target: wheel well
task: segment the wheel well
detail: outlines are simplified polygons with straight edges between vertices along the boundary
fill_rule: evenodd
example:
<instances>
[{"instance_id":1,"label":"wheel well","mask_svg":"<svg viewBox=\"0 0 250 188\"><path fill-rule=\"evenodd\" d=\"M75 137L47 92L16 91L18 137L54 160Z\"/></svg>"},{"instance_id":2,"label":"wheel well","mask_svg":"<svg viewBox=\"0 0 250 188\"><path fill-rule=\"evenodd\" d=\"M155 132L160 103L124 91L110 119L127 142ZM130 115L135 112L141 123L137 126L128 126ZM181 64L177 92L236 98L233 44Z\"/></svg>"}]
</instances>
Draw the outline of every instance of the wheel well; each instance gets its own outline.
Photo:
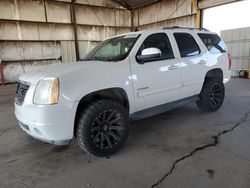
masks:
<instances>
[{"instance_id":1,"label":"wheel well","mask_svg":"<svg viewBox=\"0 0 250 188\"><path fill-rule=\"evenodd\" d=\"M217 68L215 69L211 69L213 70L208 71L205 77L205 82L206 80L207 79L214 78L218 78L222 83L223 81L223 71L221 69Z\"/></svg>"},{"instance_id":2,"label":"wheel well","mask_svg":"<svg viewBox=\"0 0 250 188\"><path fill-rule=\"evenodd\" d=\"M76 129L79 117L80 116L82 111L95 100L104 99L110 99L120 103L121 104L126 108L129 110L129 103L127 95L123 88L111 88L109 89L107 89L96 91L85 96L81 99L78 105L76 112L74 126L74 134L76 133Z\"/></svg>"}]
</instances>

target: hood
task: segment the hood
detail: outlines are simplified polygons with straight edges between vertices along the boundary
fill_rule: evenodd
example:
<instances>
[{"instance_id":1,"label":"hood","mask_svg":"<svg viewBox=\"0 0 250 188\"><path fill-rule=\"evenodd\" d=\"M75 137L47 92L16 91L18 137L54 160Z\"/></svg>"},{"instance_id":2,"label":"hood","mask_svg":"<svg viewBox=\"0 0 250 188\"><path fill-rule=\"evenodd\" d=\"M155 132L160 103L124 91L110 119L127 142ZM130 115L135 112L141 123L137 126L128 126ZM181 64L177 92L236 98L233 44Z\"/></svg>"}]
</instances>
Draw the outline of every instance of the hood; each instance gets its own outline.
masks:
<instances>
[{"instance_id":1,"label":"hood","mask_svg":"<svg viewBox=\"0 0 250 188\"><path fill-rule=\"evenodd\" d=\"M65 74L81 69L86 69L97 66L100 66L100 64L104 64L107 62L95 61L83 61L81 62L71 63L67 64L63 64L49 65L44 69L28 72L23 74L19 77L19 81L23 82L32 83L38 82L40 80L46 77L59 77Z\"/></svg>"}]
</instances>

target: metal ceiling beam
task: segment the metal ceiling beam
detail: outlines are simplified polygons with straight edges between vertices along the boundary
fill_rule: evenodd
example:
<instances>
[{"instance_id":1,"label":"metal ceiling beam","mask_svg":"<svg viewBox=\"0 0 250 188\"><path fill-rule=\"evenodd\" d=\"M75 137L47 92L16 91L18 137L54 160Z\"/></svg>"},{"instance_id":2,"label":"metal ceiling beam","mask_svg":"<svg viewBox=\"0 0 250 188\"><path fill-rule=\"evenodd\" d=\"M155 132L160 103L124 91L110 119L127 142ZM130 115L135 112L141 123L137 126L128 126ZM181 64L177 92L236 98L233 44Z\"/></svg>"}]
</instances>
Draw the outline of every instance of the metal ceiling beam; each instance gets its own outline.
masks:
<instances>
[{"instance_id":1,"label":"metal ceiling beam","mask_svg":"<svg viewBox=\"0 0 250 188\"><path fill-rule=\"evenodd\" d=\"M130 5L130 4L125 1L127 0L110 0L113 2L117 3L127 9L131 11L135 9L141 8L142 7L151 5L157 3L158 3L162 0L154 0L154 1L143 4L136 6L134 6L134 7Z\"/></svg>"},{"instance_id":2,"label":"metal ceiling beam","mask_svg":"<svg viewBox=\"0 0 250 188\"><path fill-rule=\"evenodd\" d=\"M147 3L134 7L132 8L134 9L143 8L141 7L149 6L160 2L163 0L154 0L154 1Z\"/></svg>"},{"instance_id":3,"label":"metal ceiling beam","mask_svg":"<svg viewBox=\"0 0 250 188\"><path fill-rule=\"evenodd\" d=\"M113 2L117 3L127 9L131 11L132 11L132 7L125 1L121 0L110 0Z\"/></svg>"}]
</instances>

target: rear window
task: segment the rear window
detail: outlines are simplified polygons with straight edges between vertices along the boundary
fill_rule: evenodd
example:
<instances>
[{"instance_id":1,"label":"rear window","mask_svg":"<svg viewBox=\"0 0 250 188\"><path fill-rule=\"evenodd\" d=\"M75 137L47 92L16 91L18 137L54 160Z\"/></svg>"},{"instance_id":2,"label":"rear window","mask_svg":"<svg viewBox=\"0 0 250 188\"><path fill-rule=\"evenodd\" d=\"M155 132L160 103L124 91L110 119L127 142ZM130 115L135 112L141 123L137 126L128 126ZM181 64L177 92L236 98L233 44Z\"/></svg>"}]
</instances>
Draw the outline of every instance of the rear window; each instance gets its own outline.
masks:
<instances>
[{"instance_id":1,"label":"rear window","mask_svg":"<svg viewBox=\"0 0 250 188\"><path fill-rule=\"evenodd\" d=\"M209 51L214 54L223 53L227 52L227 49L225 44L223 40L221 40L221 39L218 35L214 34L203 34L199 33L198 35L206 46Z\"/></svg>"},{"instance_id":2,"label":"rear window","mask_svg":"<svg viewBox=\"0 0 250 188\"><path fill-rule=\"evenodd\" d=\"M191 35L187 33L174 33L174 36L178 46L180 53L181 57L188 57L193 56L201 54L199 53L201 52L199 47L192 35Z\"/></svg>"}]
</instances>

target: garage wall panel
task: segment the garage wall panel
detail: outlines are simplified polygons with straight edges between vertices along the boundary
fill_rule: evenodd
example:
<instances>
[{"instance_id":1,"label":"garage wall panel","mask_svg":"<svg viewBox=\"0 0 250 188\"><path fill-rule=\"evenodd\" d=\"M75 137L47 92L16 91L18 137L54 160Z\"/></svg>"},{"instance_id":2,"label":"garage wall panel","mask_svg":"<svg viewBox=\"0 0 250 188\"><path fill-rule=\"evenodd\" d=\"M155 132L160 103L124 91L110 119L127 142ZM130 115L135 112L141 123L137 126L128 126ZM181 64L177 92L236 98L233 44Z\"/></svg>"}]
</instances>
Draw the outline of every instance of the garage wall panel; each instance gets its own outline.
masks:
<instances>
[{"instance_id":1,"label":"garage wall panel","mask_svg":"<svg viewBox=\"0 0 250 188\"><path fill-rule=\"evenodd\" d=\"M18 34L18 39L21 40L39 40L40 36L40 33L38 28L39 28L38 24L34 23L28 24L30 23L27 23L17 22L17 29L16 27Z\"/></svg>"},{"instance_id":2,"label":"garage wall panel","mask_svg":"<svg viewBox=\"0 0 250 188\"><path fill-rule=\"evenodd\" d=\"M250 27L245 28L235 29L223 31L221 32L221 36L227 45L228 49L231 54L232 58L232 70L233 76L237 76L238 72L241 70L248 70L248 63L250 59Z\"/></svg>"},{"instance_id":3,"label":"garage wall panel","mask_svg":"<svg viewBox=\"0 0 250 188\"><path fill-rule=\"evenodd\" d=\"M87 26L78 26L78 39L80 40L97 41L101 41L112 36L123 33L126 33L130 31L130 28L121 28L109 27L105 27Z\"/></svg>"},{"instance_id":4,"label":"garage wall panel","mask_svg":"<svg viewBox=\"0 0 250 188\"><path fill-rule=\"evenodd\" d=\"M48 1L46 2L47 18L48 22L66 23L71 23L71 15L70 4L56 2Z\"/></svg>"},{"instance_id":5,"label":"garage wall panel","mask_svg":"<svg viewBox=\"0 0 250 188\"><path fill-rule=\"evenodd\" d=\"M59 59L61 55L60 47L59 42L1 42L0 45L0 50L1 58L3 62L13 61L30 60L51 59Z\"/></svg>"},{"instance_id":6,"label":"garage wall panel","mask_svg":"<svg viewBox=\"0 0 250 188\"><path fill-rule=\"evenodd\" d=\"M135 13L137 16L134 17L134 23L138 23L139 21L139 25L146 25L151 23L164 21L170 19L181 17L194 13L194 11L192 7L191 0L163 0L158 3L154 4L153 5L138 9Z\"/></svg>"},{"instance_id":7,"label":"garage wall panel","mask_svg":"<svg viewBox=\"0 0 250 188\"><path fill-rule=\"evenodd\" d=\"M45 21L44 1L42 0L1 0L0 3L0 18L3 19L18 20L37 21Z\"/></svg>"},{"instance_id":8,"label":"garage wall panel","mask_svg":"<svg viewBox=\"0 0 250 188\"><path fill-rule=\"evenodd\" d=\"M16 0L14 1L19 3L18 4L16 7L20 8L16 10L18 11L17 15L20 15L20 20L38 21L45 21L44 0Z\"/></svg>"},{"instance_id":9,"label":"garage wall panel","mask_svg":"<svg viewBox=\"0 0 250 188\"><path fill-rule=\"evenodd\" d=\"M74 36L73 29L72 25L56 24L40 24L38 25L39 33L39 40L74 40Z\"/></svg>"},{"instance_id":10,"label":"garage wall panel","mask_svg":"<svg viewBox=\"0 0 250 188\"><path fill-rule=\"evenodd\" d=\"M126 10L119 10L109 9L98 7L92 7L86 6L80 5L82 6L77 6L76 11L76 15L77 23L80 24L92 25L109 26L126 27L130 27L131 23L130 14L130 12Z\"/></svg>"},{"instance_id":11,"label":"garage wall panel","mask_svg":"<svg viewBox=\"0 0 250 188\"><path fill-rule=\"evenodd\" d=\"M61 41L61 45L62 59L62 63L69 63L76 62L76 54L75 45L74 41Z\"/></svg>"},{"instance_id":12,"label":"garage wall panel","mask_svg":"<svg viewBox=\"0 0 250 188\"><path fill-rule=\"evenodd\" d=\"M115 26L122 27L129 27L130 29L131 25L131 12L128 11L116 10L114 14L115 14Z\"/></svg>"},{"instance_id":13,"label":"garage wall panel","mask_svg":"<svg viewBox=\"0 0 250 188\"><path fill-rule=\"evenodd\" d=\"M10 22L0 21L0 40L17 40L22 37L19 37L20 33L19 31L18 33L18 29L20 32L20 26L15 22Z\"/></svg>"},{"instance_id":14,"label":"garage wall panel","mask_svg":"<svg viewBox=\"0 0 250 188\"><path fill-rule=\"evenodd\" d=\"M185 16L180 18L172 19L168 20L155 23L145 25L138 27L141 29L146 30L144 29L160 28L176 26L187 27L195 27L195 15L191 15L189 16Z\"/></svg>"},{"instance_id":15,"label":"garage wall panel","mask_svg":"<svg viewBox=\"0 0 250 188\"><path fill-rule=\"evenodd\" d=\"M9 82L15 82L17 81L19 76L24 73L27 72L36 70L40 70L45 68L49 68L49 66L52 66L57 64L61 64L61 61L59 60L47 60L43 61L30 61L16 62L12 62L4 65L4 73L5 79Z\"/></svg>"},{"instance_id":16,"label":"garage wall panel","mask_svg":"<svg viewBox=\"0 0 250 188\"><path fill-rule=\"evenodd\" d=\"M58 24L37 23L27 22L12 22L0 21L0 40L29 40L33 41L48 40L74 40L73 29L72 25Z\"/></svg>"},{"instance_id":17,"label":"garage wall panel","mask_svg":"<svg viewBox=\"0 0 250 188\"><path fill-rule=\"evenodd\" d=\"M5 0L1 0L0 3L0 19L16 19L15 9L14 0L8 0L10 1Z\"/></svg>"}]
</instances>

